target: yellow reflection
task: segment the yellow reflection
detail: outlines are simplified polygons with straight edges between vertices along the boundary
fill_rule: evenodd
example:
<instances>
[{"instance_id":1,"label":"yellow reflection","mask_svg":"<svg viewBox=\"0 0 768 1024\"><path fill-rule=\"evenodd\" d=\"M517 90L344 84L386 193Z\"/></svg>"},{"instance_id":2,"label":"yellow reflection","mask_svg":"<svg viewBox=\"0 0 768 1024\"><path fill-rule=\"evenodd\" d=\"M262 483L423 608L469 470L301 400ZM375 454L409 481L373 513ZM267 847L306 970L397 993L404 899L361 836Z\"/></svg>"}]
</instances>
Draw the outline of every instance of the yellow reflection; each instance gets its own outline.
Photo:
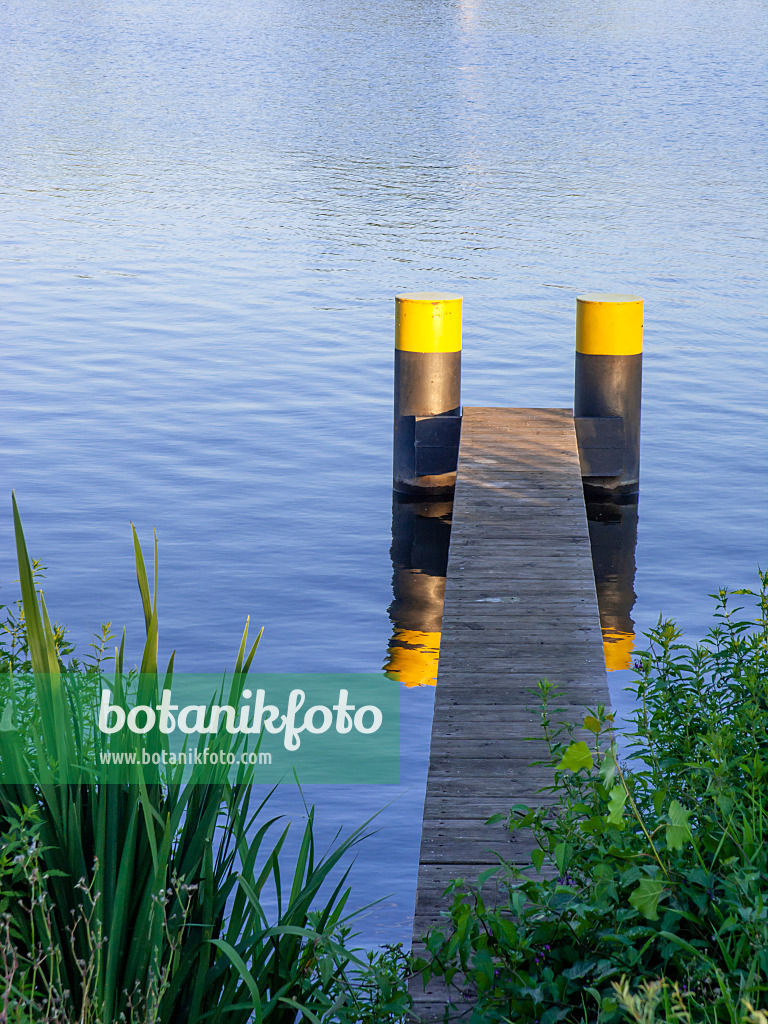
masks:
<instances>
[{"instance_id":1,"label":"yellow reflection","mask_svg":"<svg viewBox=\"0 0 768 1024\"><path fill-rule=\"evenodd\" d=\"M631 632L623 632L615 630L603 630L603 645L607 672L629 669L632 663L631 655L634 648L635 634Z\"/></svg>"},{"instance_id":2,"label":"yellow reflection","mask_svg":"<svg viewBox=\"0 0 768 1024\"><path fill-rule=\"evenodd\" d=\"M441 632L427 632L396 628L388 646L388 657L384 667L386 676L409 687L436 685Z\"/></svg>"},{"instance_id":3,"label":"yellow reflection","mask_svg":"<svg viewBox=\"0 0 768 1024\"><path fill-rule=\"evenodd\" d=\"M607 672L631 669L635 637L634 624L631 613L636 599L634 590L635 566L635 550L637 541L638 509L636 501L621 505L608 501L594 501L586 504L592 558Z\"/></svg>"},{"instance_id":4,"label":"yellow reflection","mask_svg":"<svg viewBox=\"0 0 768 1024\"><path fill-rule=\"evenodd\" d=\"M410 502L393 495L392 541L391 554L393 570L392 585L393 599L388 610L393 627L383 668L387 676L407 687L436 686L437 677L452 504L448 502Z\"/></svg>"}]
</instances>

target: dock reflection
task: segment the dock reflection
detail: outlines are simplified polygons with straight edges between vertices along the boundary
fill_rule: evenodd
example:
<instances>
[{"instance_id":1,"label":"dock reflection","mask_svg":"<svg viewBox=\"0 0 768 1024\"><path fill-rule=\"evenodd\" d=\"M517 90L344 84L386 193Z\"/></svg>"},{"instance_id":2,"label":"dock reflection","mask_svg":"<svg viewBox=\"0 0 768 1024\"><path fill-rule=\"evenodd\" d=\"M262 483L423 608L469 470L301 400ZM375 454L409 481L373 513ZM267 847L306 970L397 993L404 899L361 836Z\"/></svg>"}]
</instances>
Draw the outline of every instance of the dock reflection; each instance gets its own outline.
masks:
<instances>
[{"instance_id":1,"label":"dock reflection","mask_svg":"<svg viewBox=\"0 0 768 1024\"><path fill-rule=\"evenodd\" d=\"M436 685L446 574L451 526L452 502L418 502L403 500L402 496L393 494L391 555L393 568L393 600L388 610L393 628L384 669L387 676L409 687Z\"/></svg>"},{"instance_id":2,"label":"dock reflection","mask_svg":"<svg viewBox=\"0 0 768 1024\"><path fill-rule=\"evenodd\" d=\"M393 600L388 609L393 628L383 669L388 677L409 687L436 685L452 512L452 502L413 502L393 493L391 554ZM592 558L607 672L631 668L635 639L634 621L631 614L636 600L634 588L638 518L638 502L620 504L607 501L588 501L586 507Z\"/></svg>"},{"instance_id":3,"label":"dock reflection","mask_svg":"<svg viewBox=\"0 0 768 1024\"><path fill-rule=\"evenodd\" d=\"M637 540L638 502L623 504L601 501L588 501L586 505L589 533L606 665L608 672L631 668L635 638L634 623L631 614L636 598L634 583L636 569L635 552Z\"/></svg>"}]
</instances>

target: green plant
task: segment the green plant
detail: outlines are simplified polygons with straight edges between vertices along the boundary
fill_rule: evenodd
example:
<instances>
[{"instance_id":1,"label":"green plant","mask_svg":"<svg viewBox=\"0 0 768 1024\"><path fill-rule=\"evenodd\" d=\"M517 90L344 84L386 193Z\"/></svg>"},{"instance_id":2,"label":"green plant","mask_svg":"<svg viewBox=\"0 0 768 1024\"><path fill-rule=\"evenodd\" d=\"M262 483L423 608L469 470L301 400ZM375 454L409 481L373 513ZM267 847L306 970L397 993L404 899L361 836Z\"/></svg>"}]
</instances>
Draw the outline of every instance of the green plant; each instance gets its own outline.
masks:
<instances>
[{"instance_id":1,"label":"green plant","mask_svg":"<svg viewBox=\"0 0 768 1024\"><path fill-rule=\"evenodd\" d=\"M619 982L612 983L621 1008L629 1019L640 1024L691 1024L695 1021L708 1024L722 1018L721 1010L725 1005L732 1021L742 1024L768 1024L768 1014L754 1008L747 999L740 1007L734 1006L725 992L704 1003L699 1001L694 1014L690 1006L691 995L676 983L671 984L665 979L641 982L634 991L625 977Z\"/></svg>"},{"instance_id":2,"label":"green plant","mask_svg":"<svg viewBox=\"0 0 768 1024\"><path fill-rule=\"evenodd\" d=\"M23 605L22 600L17 600L12 606L0 605L0 611L5 613L4 619L0 619L0 675L18 673L22 675L32 670ZM52 627L55 649L58 657L61 661L73 653L74 647L66 637L66 628L55 622ZM32 578L35 584L45 576L46 568L38 558L31 561ZM109 623L102 627L102 636L106 639Z\"/></svg>"},{"instance_id":3,"label":"green plant","mask_svg":"<svg viewBox=\"0 0 768 1024\"><path fill-rule=\"evenodd\" d=\"M356 956L351 969L339 969L336 974L336 987L332 990L327 1013L334 1024L402 1024L413 1019L410 1013L412 999L408 992L407 983L411 974L412 958L410 954L403 951L401 944L388 945L376 952L369 951L364 960ZM349 936L343 935L341 944L346 945Z\"/></svg>"},{"instance_id":4,"label":"green plant","mask_svg":"<svg viewBox=\"0 0 768 1024\"><path fill-rule=\"evenodd\" d=\"M223 770L162 785L137 766L133 784L105 783L79 767L86 742L118 743L117 739L88 733L86 707L97 691L109 626L105 627L90 666L75 665L87 685L75 694L65 686L63 657L70 653L52 624L36 582L14 498L14 517L22 599L12 623L11 698L0 720L0 862L6 866L3 902L4 1021L66 1021L70 1024L180 1024L187 1021L234 1024L256 1021L291 1022L328 1013L340 985L324 965L330 961L341 974L356 958L339 941L347 897L346 874L333 886L330 880L340 861L365 835L365 824L321 858L315 852L313 814L310 810L289 887L284 884L286 828L268 814L268 798L254 803L252 770L244 768L232 784ZM114 687L136 682L141 703L157 700L158 688L172 676L173 655L163 678L158 675L157 546L155 541L154 588L150 586L138 538L133 532L136 567L147 635L138 676L123 672L124 637L115 657ZM248 646L246 625L228 692L231 704L239 699L259 640ZM31 698L42 738L32 753L18 724ZM263 904L269 891L278 909L271 922ZM203 735L202 747L232 740Z\"/></svg>"},{"instance_id":5,"label":"green plant","mask_svg":"<svg viewBox=\"0 0 768 1024\"><path fill-rule=\"evenodd\" d=\"M471 1022L613 1022L625 1019L630 1009L615 987L624 976L632 978L629 997L658 980L681 989L690 1021L739 1021L763 1003L768 986L768 839L768 574L760 573L758 624L740 618L725 589L716 593L716 624L699 646L685 646L673 622L659 621L636 665L638 706L628 765L619 761L610 713L596 707L583 720L586 739L576 738L573 725L553 723L555 688L540 681L541 723L554 775L552 807L513 807L508 820L511 831L529 834L535 842L530 868L524 870L505 861L484 873L476 887L457 880L450 888L451 904L444 924L426 936L428 955L416 965L426 979L435 974L472 994L468 1001L457 996ZM495 900L486 895L492 880L498 892Z\"/></svg>"},{"instance_id":6,"label":"green plant","mask_svg":"<svg viewBox=\"0 0 768 1024\"><path fill-rule=\"evenodd\" d=\"M56 940L54 910L48 889L51 874L45 871L45 850L40 842L41 822L37 808L20 809L17 817L9 819L0 864L0 877L23 883L24 895L13 888L3 894L4 911L0 919L0 959L3 975L0 1020L17 1024L81 1024L104 1020L99 1004L98 982L107 940L103 933L99 903L102 896L82 878L75 887L82 895L82 901L67 930L69 949L76 954L87 946L87 959L75 956L80 983L79 1001L73 1000L66 983L64 950ZM157 949L146 994L135 991L127 995L121 1021L157 1021L160 1004L169 984L174 954L179 948L195 888L174 878L170 889L155 897L155 903L162 908L165 935L171 955L162 964ZM27 943L18 943L14 927L14 915L6 909L12 903L29 917L30 931ZM175 903L180 908L181 928L168 916L168 910Z\"/></svg>"}]
</instances>

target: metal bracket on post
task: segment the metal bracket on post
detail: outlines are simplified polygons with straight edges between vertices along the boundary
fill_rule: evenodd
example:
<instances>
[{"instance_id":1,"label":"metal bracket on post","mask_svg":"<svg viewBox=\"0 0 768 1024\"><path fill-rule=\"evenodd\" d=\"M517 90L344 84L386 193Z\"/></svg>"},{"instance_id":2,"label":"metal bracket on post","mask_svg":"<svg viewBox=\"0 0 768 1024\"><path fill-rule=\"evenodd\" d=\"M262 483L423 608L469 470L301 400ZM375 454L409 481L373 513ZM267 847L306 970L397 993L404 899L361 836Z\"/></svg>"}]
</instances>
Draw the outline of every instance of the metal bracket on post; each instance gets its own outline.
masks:
<instances>
[{"instance_id":1,"label":"metal bracket on post","mask_svg":"<svg viewBox=\"0 0 768 1024\"><path fill-rule=\"evenodd\" d=\"M429 476L455 472L457 468L461 425L461 414L450 415L414 416L415 476Z\"/></svg>"},{"instance_id":2,"label":"metal bracket on post","mask_svg":"<svg viewBox=\"0 0 768 1024\"><path fill-rule=\"evenodd\" d=\"M582 477L617 477L623 472L625 442L623 417L574 417Z\"/></svg>"}]
</instances>

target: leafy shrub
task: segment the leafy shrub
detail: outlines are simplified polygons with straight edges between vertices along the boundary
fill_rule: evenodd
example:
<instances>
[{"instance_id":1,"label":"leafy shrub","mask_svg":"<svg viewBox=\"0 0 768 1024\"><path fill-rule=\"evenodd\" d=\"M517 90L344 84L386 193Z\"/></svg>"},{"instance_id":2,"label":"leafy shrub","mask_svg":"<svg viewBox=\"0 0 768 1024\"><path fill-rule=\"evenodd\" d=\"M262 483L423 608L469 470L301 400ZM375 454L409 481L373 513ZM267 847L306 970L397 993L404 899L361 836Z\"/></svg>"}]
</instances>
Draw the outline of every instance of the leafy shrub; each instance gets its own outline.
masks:
<instances>
[{"instance_id":1,"label":"leafy shrub","mask_svg":"<svg viewBox=\"0 0 768 1024\"><path fill-rule=\"evenodd\" d=\"M539 682L542 727L554 775L552 808L513 807L507 822L512 833L528 833L536 844L526 870L505 861L483 873L477 886L454 881L445 923L426 935L428 955L416 965L426 979L438 975L457 988L456 1005L470 1022L615 1022L632 1016L631 1004L658 981L660 993L681 992L686 1016L665 1019L747 1021L765 999L768 976L768 574L760 572L761 591L737 590L759 598L758 623L740 618L725 589L716 594L715 624L699 646L685 646L673 621L661 621L648 633L649 649L637 655L637 711L626 765L618 757L611 716L601 707L589 712L583 724L592 741L577 739L572 725L553 724L555 688L546 681Z\"/></svg>"}]
</instances>

